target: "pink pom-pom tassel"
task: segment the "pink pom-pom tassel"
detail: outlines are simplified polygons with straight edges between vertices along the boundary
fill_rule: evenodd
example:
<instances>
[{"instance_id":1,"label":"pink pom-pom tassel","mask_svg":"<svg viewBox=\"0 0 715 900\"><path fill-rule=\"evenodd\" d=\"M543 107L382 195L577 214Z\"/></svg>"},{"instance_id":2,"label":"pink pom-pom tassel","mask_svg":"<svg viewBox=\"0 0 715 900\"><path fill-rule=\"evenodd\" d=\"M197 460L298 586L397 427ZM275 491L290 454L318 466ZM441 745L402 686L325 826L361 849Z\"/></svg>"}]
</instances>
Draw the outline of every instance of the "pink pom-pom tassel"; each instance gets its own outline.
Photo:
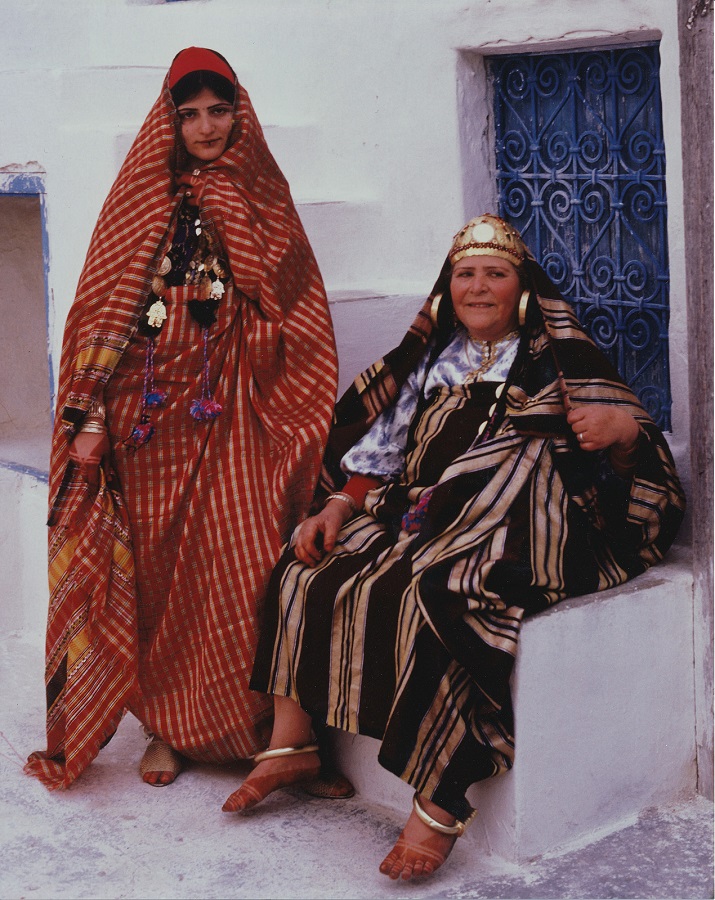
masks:
<instances>
[{"instance_id":1,"label":"pink pom-pom tassel","mask_svg":"<svg viewBox=\"0 0 715 900\"><path fill-rule=\"evenodd\" d=\"M196 399L191 403L190 410L190 414L198 421L208 421L214 419L220 415L222 411L222 407L220 403L208 398L203 399Z\"/></svg>"}]
</instances>

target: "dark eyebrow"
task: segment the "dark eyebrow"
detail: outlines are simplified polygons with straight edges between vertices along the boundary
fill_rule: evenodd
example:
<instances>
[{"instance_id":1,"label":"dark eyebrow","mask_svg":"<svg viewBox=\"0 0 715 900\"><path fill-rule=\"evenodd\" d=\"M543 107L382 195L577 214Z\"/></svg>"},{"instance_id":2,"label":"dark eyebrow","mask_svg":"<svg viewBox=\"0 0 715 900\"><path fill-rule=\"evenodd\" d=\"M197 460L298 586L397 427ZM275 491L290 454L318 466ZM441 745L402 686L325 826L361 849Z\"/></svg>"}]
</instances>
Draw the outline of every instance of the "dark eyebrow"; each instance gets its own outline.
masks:
<instances>
[{"instance_id":1,"label":"dark eyebrow","mask_svg":"<svg viewBox=\"0 0 715 900\"><path fill-rule=\"evenodd\" d=\"M222 101L219 103L213 104L206 109L211 110L223 107L231 107L231 104L227 101ZM177 112L181 112L198 111L199 107L193 107L182 105L177 108Z\"/></svg>"}]
</instances>

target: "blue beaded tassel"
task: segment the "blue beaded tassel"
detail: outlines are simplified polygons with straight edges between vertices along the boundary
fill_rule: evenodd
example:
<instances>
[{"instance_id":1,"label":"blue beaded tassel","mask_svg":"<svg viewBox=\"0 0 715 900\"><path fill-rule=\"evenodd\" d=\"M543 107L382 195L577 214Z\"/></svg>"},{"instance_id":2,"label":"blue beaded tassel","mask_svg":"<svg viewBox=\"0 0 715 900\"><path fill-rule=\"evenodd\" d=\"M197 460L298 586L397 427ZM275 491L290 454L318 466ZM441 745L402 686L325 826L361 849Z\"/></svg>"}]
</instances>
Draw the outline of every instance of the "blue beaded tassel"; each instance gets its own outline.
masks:
<instances>
[{"instance_id":1,"label":"blue beaded tassel","mask_svg":"<svg viewBox=\"0 0 715 900\"><path fill-rule=\"evenodd\" d=\"M190 407L190 414L198 421L209 421L214 419L220 415L222 411L222 405L212 398L210 387L209 372L208 349L208 327L202 327L203 339L203 356L204 360L202 376L202 393L201 397L193 400Z\"/></svg>"}]
</instances>

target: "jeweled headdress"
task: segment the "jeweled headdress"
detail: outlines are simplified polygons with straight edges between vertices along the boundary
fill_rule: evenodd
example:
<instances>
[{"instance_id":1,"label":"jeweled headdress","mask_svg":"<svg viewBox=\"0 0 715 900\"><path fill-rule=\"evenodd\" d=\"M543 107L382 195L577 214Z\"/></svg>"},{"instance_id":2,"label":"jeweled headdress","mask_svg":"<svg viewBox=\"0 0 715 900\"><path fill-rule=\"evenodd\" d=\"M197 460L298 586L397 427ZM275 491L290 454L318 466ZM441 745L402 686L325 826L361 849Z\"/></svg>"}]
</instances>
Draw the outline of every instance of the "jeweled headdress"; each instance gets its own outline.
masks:
<instances>
[{"instance_id":1,"label":"jeweled headdress","mask_svg":"<svg viewBox=\"0 0 715 900\"><path fill-rule=\"evenodd\" d=\"M502 219L492 214L484 214L470 220L455 236L449 254L449 261L453 264L463 257L485 255L497 256L506 260L519 267L529 254L518 231Z\"/></svg>"}]
</instances>

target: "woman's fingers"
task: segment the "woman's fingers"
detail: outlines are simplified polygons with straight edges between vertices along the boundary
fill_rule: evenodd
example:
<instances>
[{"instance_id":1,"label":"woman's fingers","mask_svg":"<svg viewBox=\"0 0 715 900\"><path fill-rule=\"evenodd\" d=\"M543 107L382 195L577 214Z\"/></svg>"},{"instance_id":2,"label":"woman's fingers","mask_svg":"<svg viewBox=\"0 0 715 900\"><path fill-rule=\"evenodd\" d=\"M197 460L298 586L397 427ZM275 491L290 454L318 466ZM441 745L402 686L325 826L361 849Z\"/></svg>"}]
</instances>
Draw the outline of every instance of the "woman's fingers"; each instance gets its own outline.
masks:
<instances>
[{"instance_id":1,"label":"woman's fingers","mask_svg":"<svg viewBox=\"0 0 715 900\"><path fill-rule=\"evenodd\" d=\"M318 521L318 517L311 517L302 523L296 539L295 550L296 557L301 561L309 565L314 565L318 563L323 556L322 549L322 532Z\"/></svg>"},{"instance_id":2,"label":"woman's fingers","mask_svg":"<svg viewBox=\"0 0 715 900\"><path fill-rule=\"evenodd\" d=\"M606 449L616 444L625 447L631 445L638 439L639 427L633 416L625 410L602 404L596 404L586 407L579 407L572 410L567 414L567 420L582 449L589 451Z\"/></svg>"},{"instance_id":3,"label":"woman's fingers","mask_svg":"<svg viewBox=\"0 0 715 900\"><path fill-rule=\"evenodd\" d=\"M305 520L294 534L295 542L294 551L297 558L312 567L322 560L326 552L330 552L334 549L340 530L351 514L351 509L349 505L340 500L332 500L316 515Z\"/></svg>"}]
</instances>

